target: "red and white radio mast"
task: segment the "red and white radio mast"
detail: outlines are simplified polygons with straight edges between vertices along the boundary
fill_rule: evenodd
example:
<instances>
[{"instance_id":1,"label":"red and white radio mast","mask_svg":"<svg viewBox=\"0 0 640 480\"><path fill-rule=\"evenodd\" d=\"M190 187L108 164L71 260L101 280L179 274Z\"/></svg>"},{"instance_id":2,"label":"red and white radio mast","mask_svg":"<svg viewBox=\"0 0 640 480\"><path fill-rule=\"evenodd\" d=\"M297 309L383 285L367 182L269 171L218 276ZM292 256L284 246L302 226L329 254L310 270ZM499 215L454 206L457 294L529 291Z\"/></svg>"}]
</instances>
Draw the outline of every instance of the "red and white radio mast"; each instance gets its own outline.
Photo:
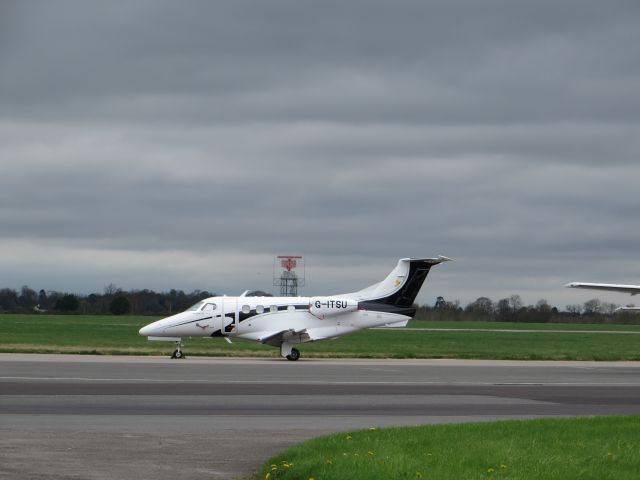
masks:
<instances>
[{"instance_id":1,"label":"red and white radio mast","mask_svg":"<svg viewBox=\"0 0 640 480\"><path fill-rule=\"evenodd\" d=\"M303 287L305 284L305 264L303 256L295 255L279 255L274 258L273 285L280 287L280 296L298 296L298 287Z\"/></svg>"}]
</instances>

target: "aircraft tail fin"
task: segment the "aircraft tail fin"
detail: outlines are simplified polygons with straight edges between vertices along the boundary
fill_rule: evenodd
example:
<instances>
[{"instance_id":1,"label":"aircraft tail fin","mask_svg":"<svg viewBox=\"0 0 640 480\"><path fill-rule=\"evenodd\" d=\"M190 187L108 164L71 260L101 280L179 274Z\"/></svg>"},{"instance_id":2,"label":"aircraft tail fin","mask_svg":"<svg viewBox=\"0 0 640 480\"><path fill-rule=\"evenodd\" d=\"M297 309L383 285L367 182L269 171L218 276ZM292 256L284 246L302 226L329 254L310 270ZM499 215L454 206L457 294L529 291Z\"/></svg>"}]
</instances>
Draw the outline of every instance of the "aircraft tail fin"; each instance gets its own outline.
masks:
<instances>
[{"instance_id":1,"label":"aircraft tail fin","mask_svg":"<svg viewBox=\"0 0 640 480\"><path fill-rule=\"evenodd\" d=\"M381 282L355 293L356 298L361 302L373 302L379 305L384 305L404 309L410 309L414 302L432 266L451 260L451 259L443 256L439 256L435 258L408 258L400 259L394 270Z\"/></svg>"}]
</instances>

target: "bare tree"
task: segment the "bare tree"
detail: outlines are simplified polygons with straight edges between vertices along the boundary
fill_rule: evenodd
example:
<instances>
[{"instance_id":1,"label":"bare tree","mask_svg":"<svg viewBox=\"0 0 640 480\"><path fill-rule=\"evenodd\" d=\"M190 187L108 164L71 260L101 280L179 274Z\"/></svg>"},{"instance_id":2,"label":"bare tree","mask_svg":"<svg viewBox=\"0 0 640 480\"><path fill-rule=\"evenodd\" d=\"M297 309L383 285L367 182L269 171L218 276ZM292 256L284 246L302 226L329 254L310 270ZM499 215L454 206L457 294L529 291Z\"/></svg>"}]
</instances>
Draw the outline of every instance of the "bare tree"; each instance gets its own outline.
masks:
<instances>
[{"instance_id":1,"label":"bare tree","mask_svg":"<svg viewBox=\"0 0 640 480\"><path fill-rule=\"evenodd\" d=\"M514 294L509 297L509 304L514 314L518 312L523 306L524 305L520 295Z\"/></svg>"},{"instance_id":2,"label":"bare tree","mask_svg":"<svg viewBox=\"0 0 640 480\"><path fill-rule=\"evenodd\" d=\"M468 304L465 308L465 312L473 313L487 317L493 316L494 310L494 306L492 300L487 297L478 297L475 301Z\"/></svg>"},{"instance_id":3,"label":"bare tree","mask_svg":"<svg viewBox=\"0 0 640 480\"><path fill-rule=\"evenodd\" d=\"M613 303L607 302L601 302L601 313L608 315L613 315L618 307L618 305Z\"/></svg>"},{"instance_id":4,"label":"bare tree","mask_svg":"<svg viewBox=\"0 0 640 480\"><path fill-rule=\"evenodd\" d=\"M568 312L573 315L580 315L582 311L582 306L578 304L570 304L572 305L567 305L566 308L567 312Z\"/></svg>"},{"instance_id":5,"label":"bare tree","mask_svg":"<svg viewBox=\"0 0 640 480\"><path fill-rule=\"evenodd\" d=\"M596 298L597 299L592 299L584 303L583 307L583 311L585 315L597 314L601 313L601 304L600 300Z\"/></svg>"}]
</instances>

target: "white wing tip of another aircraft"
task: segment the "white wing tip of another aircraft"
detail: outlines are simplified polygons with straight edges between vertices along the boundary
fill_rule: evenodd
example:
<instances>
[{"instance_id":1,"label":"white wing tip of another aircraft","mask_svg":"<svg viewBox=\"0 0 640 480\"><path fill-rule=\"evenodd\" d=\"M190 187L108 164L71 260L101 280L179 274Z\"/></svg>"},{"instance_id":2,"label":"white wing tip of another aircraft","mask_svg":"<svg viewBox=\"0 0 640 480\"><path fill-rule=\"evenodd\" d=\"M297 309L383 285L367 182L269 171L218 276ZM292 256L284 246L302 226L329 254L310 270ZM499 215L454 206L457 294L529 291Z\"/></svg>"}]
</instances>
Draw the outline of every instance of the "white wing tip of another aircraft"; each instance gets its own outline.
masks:
<instances>
[{"instance_id":1,"label":"white wing tip of another aircraft","mask_svg":"<svg viewBox=\"0 0 640 480\"><path fill-rule=\"evenodd\" d=\"M604 291L609 291L627 293L633 295L640 294L640 285L612 284L587 283L579 282L572 282L565 285L565 287L590 289Z\"/></svg>"},{"instance_id":2,"label":"white wing tip of another aircraft","mask_svg":"<svg viewBox=\"0 0 640 480\"><path fill-rule=\"evenodd\" d=\"M595 283L575 282L571 282L564 285L564 287L575 288L591 288L596 289L617 288L628 288L634 286L628 285L611 284Z\"/></svg>"}]
</instances>

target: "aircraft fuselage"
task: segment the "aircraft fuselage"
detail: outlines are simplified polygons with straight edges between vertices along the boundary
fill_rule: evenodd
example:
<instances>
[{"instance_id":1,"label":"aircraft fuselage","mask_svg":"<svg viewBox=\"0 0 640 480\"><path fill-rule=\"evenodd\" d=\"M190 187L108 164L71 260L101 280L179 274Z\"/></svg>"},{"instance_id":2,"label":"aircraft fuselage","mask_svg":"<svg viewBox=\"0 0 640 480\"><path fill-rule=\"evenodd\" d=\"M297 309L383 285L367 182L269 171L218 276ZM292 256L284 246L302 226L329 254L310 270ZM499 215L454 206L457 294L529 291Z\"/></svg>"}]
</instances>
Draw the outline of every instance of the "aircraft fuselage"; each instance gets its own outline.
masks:
<instances>
[{"instance_id":1,"label":"aircraft fuselage","mask_svg":"<svg viewBox=\"0 0 640 480\"><path fill-rule=\"evenodd\" d=\"M291 360L298 360L299 352L293 345L335 338L366 328L379 327L403 327L415 314L413 303L431 267L450 259L444 257L419 259L400 259L395 269L382 281L358 292L338 295L309 297L219 296L204 299L185 311L152 323L140 329L140 335L148 336L149 340L167 340L176 342L177 348L173 356L181 359L180 342L183 337L225 337L229 340L236 339L255 341L280 348L281 355Z\"/></svg>"}]
</instances>

